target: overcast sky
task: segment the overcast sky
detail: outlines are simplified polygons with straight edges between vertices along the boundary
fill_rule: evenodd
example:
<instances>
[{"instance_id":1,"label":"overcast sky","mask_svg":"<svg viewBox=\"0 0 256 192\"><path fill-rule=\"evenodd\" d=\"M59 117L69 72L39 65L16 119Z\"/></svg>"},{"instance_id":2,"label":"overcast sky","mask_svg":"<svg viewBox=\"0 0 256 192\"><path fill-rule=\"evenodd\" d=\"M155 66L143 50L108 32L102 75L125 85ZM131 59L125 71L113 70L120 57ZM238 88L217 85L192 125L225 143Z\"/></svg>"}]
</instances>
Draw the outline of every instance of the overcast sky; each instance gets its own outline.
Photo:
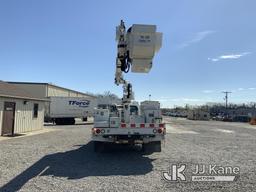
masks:
<instances>
[{"instance_id":1,"label":"overcast sky","mask_svg":"<svg viewBox=\"0 0 256 192\"><path fill-rule=\"evenodd\" d=\"M229 101L237 103L252 101L256 101L256 20L256 0L168 0L164 1L136 0L123 1L113 0L104 1L88 0L0 0L0 79L8 81L50 82L62 86L86 92L99 93L110 91L122 97L122 87L114 85L115 58L116 54L115 28L123 18L127 27L135 23L154 24L158 26L158 31L163 32L163 46L154 59L152 71L148 74L128 74L124 77L132 83L135 94L137 100L148 99L148 95L152 94L152 99L161 100L162 106L169 107L174 105L195 104L201 104L207 102L223 102L224 95L220 92L225 90L233 92Z\"/></svg>"}]
</instances>

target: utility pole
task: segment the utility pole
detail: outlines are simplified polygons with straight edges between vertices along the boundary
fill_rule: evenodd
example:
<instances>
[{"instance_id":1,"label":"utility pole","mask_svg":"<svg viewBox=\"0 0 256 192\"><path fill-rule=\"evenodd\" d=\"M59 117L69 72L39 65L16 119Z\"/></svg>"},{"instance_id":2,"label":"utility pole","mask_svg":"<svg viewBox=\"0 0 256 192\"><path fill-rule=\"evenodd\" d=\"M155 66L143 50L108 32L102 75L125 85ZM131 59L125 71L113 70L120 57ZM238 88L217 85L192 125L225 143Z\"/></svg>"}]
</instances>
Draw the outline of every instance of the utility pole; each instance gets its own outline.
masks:
<instances>
[{"instance_id":1,"label":"utility pole","mask_svg":"<svg viewBox=\"0 0 256 192\"><path fill-rule=\"evenodd\" d=\"M233 92L225 91L221 92L225 94L225 98L224 96L226 111L228 107L228 94L231 94Z\"/></svg>"}]
</instances>

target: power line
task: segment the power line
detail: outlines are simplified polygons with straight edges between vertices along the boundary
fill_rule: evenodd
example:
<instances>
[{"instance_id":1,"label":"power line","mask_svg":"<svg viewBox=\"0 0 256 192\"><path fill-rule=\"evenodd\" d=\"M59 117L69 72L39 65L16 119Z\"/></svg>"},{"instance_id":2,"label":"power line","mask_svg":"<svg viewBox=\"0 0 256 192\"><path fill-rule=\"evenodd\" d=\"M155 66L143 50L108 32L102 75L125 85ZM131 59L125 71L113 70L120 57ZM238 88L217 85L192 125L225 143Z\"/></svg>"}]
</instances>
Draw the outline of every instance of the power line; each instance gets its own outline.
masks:
<instances>
[{"instance_id":1,"label":"power line","mask_svg":"<svg viewBox=\"0 0 256 192\"><path fill-rule=\"evenodd\" d=\"M228 108L228 98L229 94L233 93L228 91L225 91L221 92L225 94L225 97L224 97L226 109Z\"/></svg>"}]
</instances>

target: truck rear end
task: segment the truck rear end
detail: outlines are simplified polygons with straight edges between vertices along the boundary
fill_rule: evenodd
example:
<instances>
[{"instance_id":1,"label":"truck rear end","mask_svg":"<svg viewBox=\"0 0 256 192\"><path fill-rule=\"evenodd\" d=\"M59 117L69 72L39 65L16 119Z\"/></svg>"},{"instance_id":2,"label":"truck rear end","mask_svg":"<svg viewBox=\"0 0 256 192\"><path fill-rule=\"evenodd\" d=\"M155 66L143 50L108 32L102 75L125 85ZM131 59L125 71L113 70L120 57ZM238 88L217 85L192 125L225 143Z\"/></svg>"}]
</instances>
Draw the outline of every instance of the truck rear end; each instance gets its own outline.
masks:
<instances>
[{"instance_id":1,"label":"truck rear end","mask_svg":"<svg viewBox=\"0 0 256 192\"><path fill-rule=\"evenodd\" d=\"M96 109L94 116L94 126L92 129L92 139L94 142L95 151L102 151L107 144L107 143L124 144L131 144L129 145L141 144L144 151L153 152L161 152L161 142L165 139L166 130L165 125L159 117L159 107L157 106L158 109L143 109L142 114L140 111L136 111L136 105L132 104L121 109L115 106L107 107L104 109ZM149 104L152 105L152 103Z\"/></svg>"}]
</instances>

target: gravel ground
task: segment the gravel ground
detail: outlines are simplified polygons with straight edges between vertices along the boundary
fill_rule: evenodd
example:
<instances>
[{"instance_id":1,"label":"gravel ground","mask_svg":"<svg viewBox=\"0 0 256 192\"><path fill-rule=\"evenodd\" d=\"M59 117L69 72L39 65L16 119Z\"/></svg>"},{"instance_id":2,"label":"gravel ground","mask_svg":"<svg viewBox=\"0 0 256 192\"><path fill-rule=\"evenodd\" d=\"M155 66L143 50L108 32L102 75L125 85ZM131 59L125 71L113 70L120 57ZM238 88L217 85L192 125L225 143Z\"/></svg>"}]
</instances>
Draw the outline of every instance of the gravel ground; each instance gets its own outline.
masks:
<instances>
[{"instance_id":1,"label":"gravel ground","mask_svg":"<svg viewBox=\"0 0 256 192\"><path fill-rule=\"evenodd\" d=\"M192 121L182 119L166 118L167 126L167 130L166 141L163 145L161 153L155 153L148 155L144 155L137 146L133 148L121 146L115 146L109 151L105 153L94 153L92 147L90 140L90 132L92 125L60 126L48 127L56 130L37 135L0 141L0 191L68 191L176 191L256 191L256 127L241 123L236 123ZM188 180L184 182L180 181L176 182L168 182L161 178L162 171L168 171L171 164L179 164L184 162L189 166L195 164L214 164L226 166L236 166L240 167L240 173L236 182L192 182Z\"/></svg>"}]
</instances>

